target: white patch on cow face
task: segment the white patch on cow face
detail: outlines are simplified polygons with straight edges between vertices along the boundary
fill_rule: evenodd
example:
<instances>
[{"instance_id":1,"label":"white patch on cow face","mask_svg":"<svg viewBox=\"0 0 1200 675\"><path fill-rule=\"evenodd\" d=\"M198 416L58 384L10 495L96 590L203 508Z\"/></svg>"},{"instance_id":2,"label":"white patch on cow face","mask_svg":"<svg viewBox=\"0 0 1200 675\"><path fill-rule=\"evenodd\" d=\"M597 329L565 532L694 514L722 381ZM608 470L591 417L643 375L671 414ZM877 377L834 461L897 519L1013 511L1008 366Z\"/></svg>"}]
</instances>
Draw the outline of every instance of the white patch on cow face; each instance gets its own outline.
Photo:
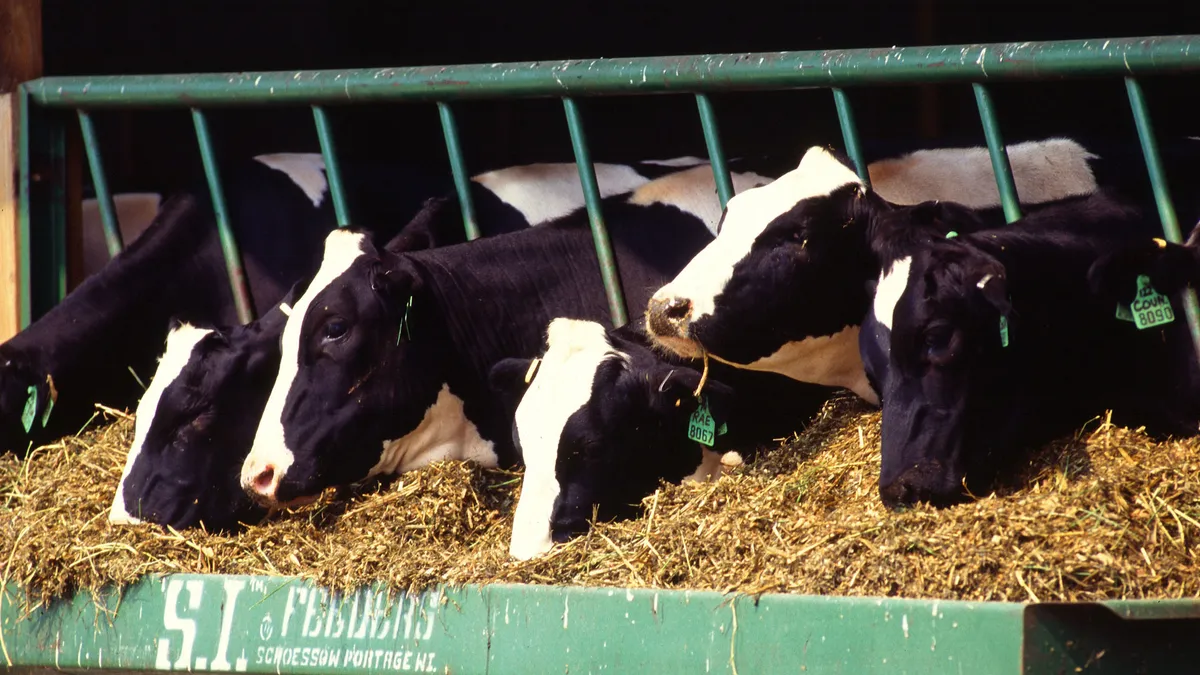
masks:
<instances>
[{"instance_id":1,"label":"white patch on cow face","mask_svg":"<svg viewBox=\"0 0 1200 675\"><path fill-rule=\"evenodd\" d=\"M695 472L683 478L683 482L708 482L715 481L722 473L722 454L702 447L703 457Z\"/></svg>"},{"instance_id":2,"label":"white patch on cow face","mask_svg":"<svg viewBox=\"0 0 1200 675\"><path fill-rule=\"evenodd\" d=\"M380 460L370 471L368 476L404 473L442 460L462 460L488 467L498 467L498 457L494 451L494 444L482 438L475 425L466 417L462 399L452 394L447 384L443 384L435 403L428 408L422 420L414 430L401 438L384 442Z\"/></svg>"},{"instance_id":3,"label":"white patch on cow face","mask_svg":"<svg viewBox=\"0 0 1200 675\"><path fill-rule=\"evenodd\" d=\"M673 206L701 220L715 237L722 212L717 194L713 170L709 164L664 176L648 183L637 189L629 196L628 203L647 206L657 204ZM771 183L772 179L750 172L730 173L735 194Z\"/></svg>"},{"instance_id":4,"label":"white patch on cow face","mask_svg":"<svg viewBox=\"0 0 1200 675\"><path fill-rule=\"evenodd\" d=\"M507 168L476 175L472 179L495 194L500 199L519 211L529 224L537 224L567 215L585 204L576 164L565 163L538 163ZM639 174L629 165L595 164L594 168L601 198L628 192L648 182L647 178Z\"/></svg>"},{"instance_id":5,"label":"white patch on cow face","mask_svg":"<svg viewBox=\"0 0 1200 675\"><path fill-rule=\"evenodd\" d=\"M890 331L892 327L895 307L907 286L912 260L911 256L906 256L893 262L889 270L882 271L876 290L873 302L873 311L876 321Z\"/></svg>"},{"instance_id":6,"label":"white patch on cow face","mask_svg":"<svg viewBox=\"0 0 1200 675\"><path fill-rule=\"evenodd\" d=\"M644 160L640 163L659 166L672 167L689 167L707 163L707 160L691 156L682 157L660 160Z\"/></svg>"},{"instance_id":7,"label":"white patch on cow face","mask_svg":"<svg viewBox=\"0 0 1200 675\"><path fill-rule=\"evenodd\" d=\"M356 259L363 255L362 245L366 234L339 229L335 229L327 236L322 264L303 295L293 306L281 337L281 360L279 370L259 423L251 450L244 463L241 472L241 483L244 489L253 489L256 477L269 465L274 471L273 481L265 492L258 490L263 496L273 499L275 490L283 476L294 460L294 455L286 445L282 420L283 407L293 383L299 372L299 348L303 321L314 298L347 270Z\"/></svg>"},{"instance_id":8,"label":"white patch on cow face","mask_svg":"<svg viewBox=\"0 0 1200 675\"><path fill-rule=\"evenodd\" d=\"M807 151L797 168L769 184L749 190L732 198L728 204L721 233L689 262L687 266L669 283L658 290L653 297L665 301L675 297L690 300L692 308L690 320L695 321L714 312L716 298L724 289L732 275L734 266L748 254L754 242L772 220L793 208L800 200L827 195L848 184L863 185L857 175L823 148L813 147Z\"/></svg>"},{"instance_id":9,"label":"white patch on cow face","mask_svg":"<svg viewBox=\"0 0 1200 675\"><path fill-rule=\"evenodd\" d=\"M873 162L868 168L873 191L891 203L909 205L929 200L955 201L972 208L996 207L1000 202L994 171L986 147L919 150L898 158ZM1022 204L1036 204L1095 192L1098 186L1088 161L1097 157L1075 141L1063 137L1024 142L1006 146L1017 192Z\"/></svg>"},{"instance_id":10,"label":"white patch on cow face","mask_svg":"<svg viewBox=\"0 0 1200 675\"><path fill-rule=\"evenodd\" d=\"M515 415L515 427L526 467L519 500L515 510L510 555L523 561L549 550L552 545L550 524L554 503L561 489L555 471L560 439L569 417L584 406L591 398L595 373L602 360L615 356L602 325L590 321L556 318L549 324L546 352L532 382L522 398Z\"/></svg>"},{"instance_id":11,"label":"white patch on cow face","mask_svg":"<svg viewBox=\"0 0 1200 675\"><path fill-rule=\"evenodd\" d=\"M124 501L124 484L139 456L155 417L158 404L165 389L176 380L188 362L197 343L212 331L184 323L168 333L164 355L160 358L155 374L139 402L135 417L135 436L109 513L109 522L116 524L137 524L143 522L129 513Z\"/></svg>"},{"instance_id":12,"label":"white patch on cow face","mask_svg":"<svg viewBox=\"0 0 1200 675\"><path fill-rule=\"evenodd\" d=\"M859 349L858 338L860 327L848 326L838 333L828 336L809 337L802 340L787 342L774 353L748 364L729 364L747 369L782 374L798 381L830 386L847 388L873 405L878 405L879 399L867 380Z\"/></svg>"},{"instance_id":13,"label":"white patch on cow face","mask_svg":"<svg viewBox=\"0 0 1200 675\"><path fill-rule=\"evenodd\" d=\"M278 153L254 156L254 159L269 167L285 173L304 193L310 200L314 207L319 207L329 186L325 174L325 164L322 155L314 153Z\"/></svg>"}]
</instances>

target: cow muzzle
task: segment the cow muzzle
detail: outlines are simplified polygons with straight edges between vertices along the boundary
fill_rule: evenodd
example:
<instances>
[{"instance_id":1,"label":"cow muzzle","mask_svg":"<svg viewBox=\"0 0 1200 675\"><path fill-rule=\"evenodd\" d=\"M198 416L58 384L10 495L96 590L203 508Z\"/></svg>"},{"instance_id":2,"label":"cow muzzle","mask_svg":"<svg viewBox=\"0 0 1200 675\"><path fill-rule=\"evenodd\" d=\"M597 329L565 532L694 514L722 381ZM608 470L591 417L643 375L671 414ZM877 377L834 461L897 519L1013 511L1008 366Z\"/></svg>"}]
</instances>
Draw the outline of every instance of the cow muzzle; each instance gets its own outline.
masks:
<instances>
[{"instance_id":1,"label":"cow muzzle","mask_svg":"<svg viewBox=\"0 0 1200 675\"><path fill-rule=\"evenodd\" d=\"M880 482L879 489L880 497L885 506L891 509L914 505L921 502L927 503L935 507L943 507L967 501L968 496L960 483L951 483L948 472L944 470L939 462L929 462L916 465L906 470L889 483Z\"/></svg>"},{"instance_id":2,"label":"cow muzzle","mask_svg":"<svg viewBox=\"0 0 1200 675\"><path fill-rule=\"evenodd\" d=\"M651 337L664 346L686 358L699 358L703 352L690 335L690 323L693 312L693 304L691 300L676 296L651 298L647 305L646 316L647 329Z\"/></svg>"},{"instance_id":3,"label":"cow muzzle","mask_svg":"<svg viewBox=\"0 0 1200 675\"><path fill-rule=\"evenodd\" d=\"M244 491L256 502L267 507L279 507L280 503L277 497L279 485L284 475L284 471L276 466L274 462L268 461L251 461L247 462L242 471L241 484Z\"/></svg>"}]
</instances>

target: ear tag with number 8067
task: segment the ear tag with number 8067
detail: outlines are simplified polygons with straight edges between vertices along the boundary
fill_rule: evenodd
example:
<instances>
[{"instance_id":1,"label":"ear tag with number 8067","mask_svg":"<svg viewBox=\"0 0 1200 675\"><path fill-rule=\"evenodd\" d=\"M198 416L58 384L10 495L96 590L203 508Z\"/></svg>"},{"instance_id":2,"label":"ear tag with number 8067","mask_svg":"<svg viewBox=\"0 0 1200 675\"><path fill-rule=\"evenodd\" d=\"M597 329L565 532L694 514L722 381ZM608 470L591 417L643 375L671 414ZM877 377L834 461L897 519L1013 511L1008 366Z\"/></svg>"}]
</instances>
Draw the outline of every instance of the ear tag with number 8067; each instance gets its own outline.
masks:
<instances>
[{"instance_id":1,"label":"ear tag with number 8067","mask_svg":"<svg viewBox=\"0 0 1200 675\"><path fill-rule=\"evenodd\" d=\"M716 424L708 409L706 399L701 399L699 405L689 418L688 438L713 448L716 434Z\"/></svg>"}]
</instances>

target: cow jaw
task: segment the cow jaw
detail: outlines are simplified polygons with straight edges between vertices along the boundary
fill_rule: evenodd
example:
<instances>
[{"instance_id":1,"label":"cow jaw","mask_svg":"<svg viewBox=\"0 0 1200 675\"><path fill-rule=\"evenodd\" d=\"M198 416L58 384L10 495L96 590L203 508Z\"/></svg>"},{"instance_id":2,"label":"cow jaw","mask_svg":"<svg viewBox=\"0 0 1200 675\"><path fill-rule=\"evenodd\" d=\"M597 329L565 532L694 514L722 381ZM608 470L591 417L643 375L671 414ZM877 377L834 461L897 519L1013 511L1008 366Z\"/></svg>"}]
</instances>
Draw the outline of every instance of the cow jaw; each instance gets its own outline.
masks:
<instances>
[{"instance_id":1,"label":"cow jaw","mask_svg":"<svg viewBox=\"0 0 1200 675\"><path fill-rule=\"evenodd\" d=\"M552 548L551 522L555 502L561 490L556 473L557 456L562 433L569 417L590 401L596 368L612 351L602 326L594 322L559 318L552 321L548 329L548 347L534 378L516 410L515 427L526 468L514 517L510 555L524 561Z\"/></svg>"},{"instance_id":2,"label":"cow jaw","mask_svg":"<svg viewBox=\"0 0 1200 675\"><path fill-rule=\"evenodd\" d=\"M138 405L135 418L135 437L129 453L110 509L109 522L116 524L137 524L143 521L129 513L124 499L125 482L140 455L156 415L156 409L166 388L175 381L189 361L194 347L213 330L198 328L184 322L168 334L165 351L151 382Z\"/></svg>"},{"instance_id":3,"label":"cow jaw","mask_svg":"<svg viewBox=\"0 0 1200 675\"><path fill-rule=\"evenodd\" d=\"M279 506L275 494L281 480L294 460L294 454L286 444L283 409L291 388L299 373L299 351L303 321L314 298L347 270L356 259L363 255L364 233L338 229L331 232L326 238L324 255L321 266L303 295L295 304L284 328L281 340L281 360L278 375L265 406L250 452L243 465L241 473L241 485L250 496L269 507Z\"/></svg>"},{"instance_id":4,"label":"cow jaw","mask_svg":"<svg viewBox=\"0 0 1200 675\"><path fill-rule=\"evenodd\" d=\"M847 326L841 331L833 335L811 337L786 343L773 353L748 364L725 363L750 370L779 373L798 381L836 387L846 388L873 405L879 405L879 397L867 380L859 349L859 326Z\"/></svg>"},{"instance_id":5,"label":"cow jaw","mask_svg":"<svg viewBox=\"0 0 1200 675\"><path fill-rule=\"evenodd\" d=\"M848 184L862 184L858 176L825 149L814 146L806 152L797 168L769 184L748 190L732 198L727 207L720 234L707 246L670 282L653 295L647 309L647 325L650 335L663 346L685 358L695 358L704 350L689 332L690 323L714 314L716 301L732 277L735 266L749 254L755 242L771 222L794 207L800 201L827 195Z\"/></svg>"},{"instance_id":6,"label":"cow jaw","mask_svg":"<svg viewBox=\"0 0 1200 675\"><path fill-rule=\"evenodd\" d=\"M368 476L398 474L426 466L434 462L448 460L464 460L488 467L498 467L498 457L494 450L493 443L482 438L475 425L465 415L462 399L452 394L447 384L443 384L435 401L427 410L422 420L414 430L401 438L384 442L380 460L369 472Z\"/></svg>"}]
</instances>

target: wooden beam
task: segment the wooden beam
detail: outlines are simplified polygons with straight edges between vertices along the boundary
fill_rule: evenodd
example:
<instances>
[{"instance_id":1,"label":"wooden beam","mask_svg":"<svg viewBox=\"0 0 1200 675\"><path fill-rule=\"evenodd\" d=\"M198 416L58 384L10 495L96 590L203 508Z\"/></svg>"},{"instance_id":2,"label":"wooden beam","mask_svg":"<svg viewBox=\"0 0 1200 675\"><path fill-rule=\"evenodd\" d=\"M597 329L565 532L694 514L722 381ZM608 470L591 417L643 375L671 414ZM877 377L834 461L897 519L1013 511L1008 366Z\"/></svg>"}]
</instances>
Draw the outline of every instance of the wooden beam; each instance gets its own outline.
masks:
<instances>
[{"instance_id":1,"label":"wooden beam","mask_svg":"<svg viewBox=\"0 0 1200 675\"><path fill-rule=\"evenodd\" d=\"M0 0L0 341L5 341L20 330L21 298L19 282L21 241L17 208L17 142L19 127L17 97L13 92L20 83L40 76L42 72L42 43L41 0Z\"/></svg>"}]
</instances>

